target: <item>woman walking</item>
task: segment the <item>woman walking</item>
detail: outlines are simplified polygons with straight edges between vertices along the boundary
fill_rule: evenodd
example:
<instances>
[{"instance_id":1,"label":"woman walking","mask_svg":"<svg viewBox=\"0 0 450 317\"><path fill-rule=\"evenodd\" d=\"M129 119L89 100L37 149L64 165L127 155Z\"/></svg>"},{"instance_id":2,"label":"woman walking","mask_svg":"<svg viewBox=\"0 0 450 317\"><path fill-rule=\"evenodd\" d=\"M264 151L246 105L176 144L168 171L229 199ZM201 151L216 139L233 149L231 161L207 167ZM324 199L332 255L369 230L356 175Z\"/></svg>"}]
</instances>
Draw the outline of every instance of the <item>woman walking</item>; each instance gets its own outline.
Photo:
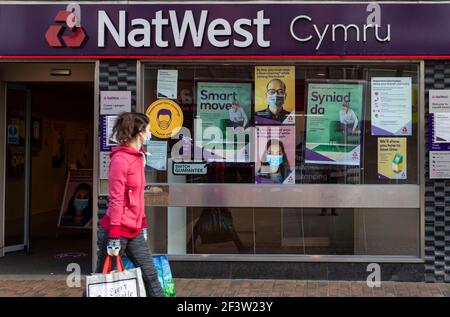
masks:
<instances>
[{"instance_id":1,"label":"woman walking","mask_svg":"<svg viewBox=\"0 0 450 317\"><path fill-rule=\"evenodd\" d=\"M98 252L97 273L101 273L106 255L116 256L125 254L136 266L141 268L147 296L152 297L164 297L163 293L147 242L147 226L144 203L145 173L145 152L141 148L147 142L151 135L149 128L149 119L145 114L126 112L119 115L113 129L113 135L117 140L119 145L113 148L110 158L109 178L108 182L109 188L109 206L106 214L100 223L98 234Z\"/></svg>"}]
</instances>

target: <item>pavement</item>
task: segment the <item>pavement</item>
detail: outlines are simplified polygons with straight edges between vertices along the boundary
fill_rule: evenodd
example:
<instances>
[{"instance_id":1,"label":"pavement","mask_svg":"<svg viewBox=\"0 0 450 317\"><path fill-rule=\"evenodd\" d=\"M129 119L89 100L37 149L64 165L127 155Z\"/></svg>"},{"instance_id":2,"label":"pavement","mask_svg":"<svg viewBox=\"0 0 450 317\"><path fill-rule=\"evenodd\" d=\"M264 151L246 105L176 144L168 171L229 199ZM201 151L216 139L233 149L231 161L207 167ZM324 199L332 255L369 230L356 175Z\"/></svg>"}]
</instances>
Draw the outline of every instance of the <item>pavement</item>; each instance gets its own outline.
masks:
<instances>
[{"instance_id":1,"label":"pavement","mask_svg":"<svg viewBox=\"0 0 450 317\"><path fill-rule=\"evenodd\" d=\"M450 283L421 283L399 282L382 282L380 288L369 288L365 282L347 281L263 280L185 279L175 279L175 286L178 297L450 297ZM56 276L20 275L0 275L0 297L79 297L83 294L81 288L69 288L66 283L66 276L60 275Z\"/></svg>"}]
</instances>

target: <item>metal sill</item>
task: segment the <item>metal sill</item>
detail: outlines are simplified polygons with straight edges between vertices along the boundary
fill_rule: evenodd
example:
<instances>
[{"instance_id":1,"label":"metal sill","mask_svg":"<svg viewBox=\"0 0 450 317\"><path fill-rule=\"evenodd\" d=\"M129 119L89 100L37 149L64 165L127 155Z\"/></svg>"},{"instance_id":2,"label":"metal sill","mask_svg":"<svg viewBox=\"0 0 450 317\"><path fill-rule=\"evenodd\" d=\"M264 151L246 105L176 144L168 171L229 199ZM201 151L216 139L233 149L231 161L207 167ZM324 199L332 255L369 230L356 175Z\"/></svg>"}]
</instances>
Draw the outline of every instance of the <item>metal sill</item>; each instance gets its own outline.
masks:
<instances>
[{"instance_id":1,"label":"metal sill","mask_svg":"<svg viewBox=\"0 0 450 317\"><path fill-rule=\"evenodd\" d=\"M412 256L349 256L327 255L279 255L275 254L267 255L247 255L213 254L215 255L207 254L200 254L196 255L168 255L169 261L188 261L199 262L203 261L208 262L286 262L325 262L348 263L424 263L424 259Z\"/></svg>"}]
</instances>

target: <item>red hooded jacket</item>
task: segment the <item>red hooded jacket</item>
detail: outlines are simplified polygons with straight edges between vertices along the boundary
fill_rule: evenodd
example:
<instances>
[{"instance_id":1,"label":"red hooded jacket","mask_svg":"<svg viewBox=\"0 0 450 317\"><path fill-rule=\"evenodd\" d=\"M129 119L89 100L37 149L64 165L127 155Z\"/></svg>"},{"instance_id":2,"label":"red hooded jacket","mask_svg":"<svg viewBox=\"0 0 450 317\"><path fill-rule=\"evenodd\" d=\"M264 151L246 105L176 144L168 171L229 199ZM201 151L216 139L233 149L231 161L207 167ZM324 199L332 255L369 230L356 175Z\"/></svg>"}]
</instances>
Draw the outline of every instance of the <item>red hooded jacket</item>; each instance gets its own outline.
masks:
<instances>
[{"instance_id":1,"label":"red hooded jacket","mask_svg":"<svg viewBox=\"0 0 450 317\"><path fill-rule=\"evenodd\" d=\"M109 180L109 205L106 214L101 221L101 225L105 230L109 231L109 238L115 238L124 237L129 238L133 238L139 235L142 229L147 227L145 212L144 195L144 191L146 183L145 174L144 151L128 146L115 146L110 155Z\"/></svg>"}]
</instances>

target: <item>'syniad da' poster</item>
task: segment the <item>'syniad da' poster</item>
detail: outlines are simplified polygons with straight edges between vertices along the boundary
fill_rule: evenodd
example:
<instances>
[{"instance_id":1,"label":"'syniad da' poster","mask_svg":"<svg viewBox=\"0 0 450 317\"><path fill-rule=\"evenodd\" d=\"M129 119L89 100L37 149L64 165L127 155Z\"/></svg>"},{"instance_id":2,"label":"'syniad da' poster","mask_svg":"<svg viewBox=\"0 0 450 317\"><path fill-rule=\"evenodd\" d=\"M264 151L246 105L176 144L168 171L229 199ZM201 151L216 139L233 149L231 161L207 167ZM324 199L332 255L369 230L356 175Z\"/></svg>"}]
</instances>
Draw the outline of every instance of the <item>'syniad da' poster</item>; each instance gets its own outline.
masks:
<instances>
[{"instance_id":1,"label":"'syniad da' poster","mask_svg":"<svg viewBox=\"0 0 450 317\"><path fill-rule=\"evenodd\" d=\"M371 81L371 131L373 136L408 136L412 135L412 90L410 77L374 77Z\"/></svg>"},{"instance_id":2,"label":"'syniad da' poster","mask_svg":"<svg viewBox=\"0 0 450 317\"><path fill-rule=\"evenodd\" d=\"M295 126L257 126L255 134L255 173L256 183L287 184L295 184Z\"/></svg>"},{"instance_id":3,"label":"'syniad da' poster","mask_svg":"<svg viewBox=\"0 0 450 317\"><path fill-rule=\"evenodd\" d=\"M259 125L282 124L295 124L295 102L296 98L295 91L295 67L291 66L259 66L255 68L255 124Z\"/></svg>"},{"instance_id":4,"label":"'syniad da' poster","mask_svg":"<svg viewBox=\"0 0 450 317\"><path fill-rule=\"evenodd\" d=\"M340 165L359 166L361 159L361 135L363 130L362 123L364 82L347 82L337 81L335 82L308 82L307 87L306 130L305 163L309 163L329 165Z\"/></svg>"},{"instance_id":5,"label":"'syniad da' poster","mask_svg":"<svg viewBox=\"0 0 450 317\"><path fill-rule=\"evenodd\" d=\"M252 83L244 82L204 82L198 81L196 87L197 115L195 124L197 145L199 140L206 156L204 159L208 161L245 162L249 162L250 158L249 144L250 140L246 130L251 124L252 87Z\"/></svg>"},{"instance_id":6,"label":"'syniad da' poster","mask_svg":"<svg viewBox=\"0 0 450 317\"><path fill-rule=\"evenodd\" d=\"M388 137L384 138L378 138L378 179L386 180L387 179L407 179L407 139L403 137L397 138L391 138Z\"/></svg>"}]
</instances>

